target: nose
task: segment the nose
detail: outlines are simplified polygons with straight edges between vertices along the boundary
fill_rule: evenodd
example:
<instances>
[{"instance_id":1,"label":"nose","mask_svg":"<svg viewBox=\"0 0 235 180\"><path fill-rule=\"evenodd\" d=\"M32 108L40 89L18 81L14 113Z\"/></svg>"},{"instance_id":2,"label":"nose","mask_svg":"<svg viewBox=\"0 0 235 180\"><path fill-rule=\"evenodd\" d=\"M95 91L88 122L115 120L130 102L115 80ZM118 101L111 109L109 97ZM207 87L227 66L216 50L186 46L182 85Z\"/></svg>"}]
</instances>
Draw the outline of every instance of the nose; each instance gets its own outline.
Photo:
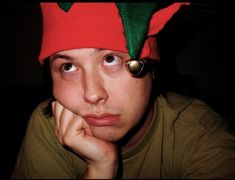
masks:
<instances>
[{"instance_id":1,"label":"nose","mask_svg":"<svg viewBox=\"0 0 235 180\"><path fill-rule=\"evenodd\" d=\"M105 103L108 98L108 95L106 90L104 86L103 80L98 74L93 71L94 72L86 73L84 74L83 78L84 96L84 101L90 104L96 104Z\"/></svg>"}]
</instances>

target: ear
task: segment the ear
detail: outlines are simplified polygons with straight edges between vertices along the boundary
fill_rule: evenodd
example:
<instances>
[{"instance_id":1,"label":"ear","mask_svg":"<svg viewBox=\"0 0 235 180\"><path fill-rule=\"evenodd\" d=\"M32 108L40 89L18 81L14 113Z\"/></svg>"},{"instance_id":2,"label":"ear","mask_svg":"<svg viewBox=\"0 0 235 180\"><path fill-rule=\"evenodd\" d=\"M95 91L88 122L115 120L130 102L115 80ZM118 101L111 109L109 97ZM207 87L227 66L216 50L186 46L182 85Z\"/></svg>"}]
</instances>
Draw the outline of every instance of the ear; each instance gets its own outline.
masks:
<instances>
[{"instance_id":1,"label":"ear","mask_svg":"<svg viewBox=\"0 0 235 180\"><path fill-rule=\"evenodd\" d=\"M190 5L190 3L186 2L182 2L184 3L174 3L165 8L160 10L153 14L152 18L151 18L148 32L148 36L154 35L158 33L166 24L172 17L180 8L183 5Z\"/></svg>"}]
</instances>

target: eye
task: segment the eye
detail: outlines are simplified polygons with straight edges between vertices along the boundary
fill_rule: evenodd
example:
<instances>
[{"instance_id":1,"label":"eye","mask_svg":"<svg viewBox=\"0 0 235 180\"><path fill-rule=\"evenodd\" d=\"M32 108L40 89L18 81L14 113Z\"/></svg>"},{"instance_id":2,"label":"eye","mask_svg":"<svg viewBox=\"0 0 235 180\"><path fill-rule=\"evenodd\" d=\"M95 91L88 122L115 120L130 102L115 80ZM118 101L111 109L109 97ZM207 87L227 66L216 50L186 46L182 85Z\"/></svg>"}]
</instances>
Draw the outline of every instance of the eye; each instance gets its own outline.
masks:
<instances>
[{"instance_id":1,"label":"eye","mask_svg":"<svg viewBox=\"0 0 235 180\"><path fill-rule=\"evenodd\" d=\"M117 65L121 63L121 58L119 56L111 54L107 55L104 57L104 65L107 66L112 66Z\"/></svg>"},{"instance_id":2,"label":"eye","mask_svg":"<svg viewBox=\"0 0 235 180\"><path fill-rule=\"evenodd\" d=\"M72 72L77 70L77 68L74 64L70 63L64 63L63 65L62 63L61 70L61 71L67 73L68 72Z\"/></svg>"}]
</instances>

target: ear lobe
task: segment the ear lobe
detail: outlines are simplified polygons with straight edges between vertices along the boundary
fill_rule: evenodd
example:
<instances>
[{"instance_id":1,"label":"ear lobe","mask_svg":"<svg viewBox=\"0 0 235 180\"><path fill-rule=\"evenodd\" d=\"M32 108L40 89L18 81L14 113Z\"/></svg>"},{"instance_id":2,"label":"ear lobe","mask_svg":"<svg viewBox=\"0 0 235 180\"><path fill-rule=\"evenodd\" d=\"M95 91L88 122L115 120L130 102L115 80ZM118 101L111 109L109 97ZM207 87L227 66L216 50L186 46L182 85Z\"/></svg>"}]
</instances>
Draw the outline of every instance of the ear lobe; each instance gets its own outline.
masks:
<instances>
[{"instance_id":1,"label":"ear lobe","mask_svg":"<svg viewBox=\"0 0 235 180\"><path fill-rule=\"evenodd\" d=\"M158 33L166 24L172 17L180 8L183 5L190 5L190 3L186 2L182 2L184 3L174 3L165 8L160 10L153 14L152 18L151 18L148 32L148 36L154 35Z\"/></svg>"}]
</instances>

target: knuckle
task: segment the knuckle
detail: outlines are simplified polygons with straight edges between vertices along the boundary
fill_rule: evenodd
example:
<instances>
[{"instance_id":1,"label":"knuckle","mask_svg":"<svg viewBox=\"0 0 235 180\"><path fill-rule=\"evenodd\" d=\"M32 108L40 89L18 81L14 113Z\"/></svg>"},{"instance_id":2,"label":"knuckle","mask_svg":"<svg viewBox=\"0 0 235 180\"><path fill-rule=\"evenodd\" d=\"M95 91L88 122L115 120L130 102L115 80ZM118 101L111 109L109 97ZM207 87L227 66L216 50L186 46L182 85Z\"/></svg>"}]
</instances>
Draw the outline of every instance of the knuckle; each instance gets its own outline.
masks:
<instances>
[{"instance_id":1,"label":"knuckle","mask_svg":"<svg viewBox=\"0 0 235 180\"><path fill-rule=\"evenodd\" d=\"M63 139L63 135L57 130L55 130L55 133L57 138L59 142L59 143L63 145L64 143Z\"/></svg>"},{"instance_id":2,"label":"knuckle","mask_svg":"<svg viewBox=\"0 0 235 180\"><path fill-rule=\"evenodd\" d=\"M71 142L70 143L71 139L70 141L71 137L70 139L68 135L64 135L62 138L63 143L68 146L69 146Z\"/></svg>"}]
</instances>

